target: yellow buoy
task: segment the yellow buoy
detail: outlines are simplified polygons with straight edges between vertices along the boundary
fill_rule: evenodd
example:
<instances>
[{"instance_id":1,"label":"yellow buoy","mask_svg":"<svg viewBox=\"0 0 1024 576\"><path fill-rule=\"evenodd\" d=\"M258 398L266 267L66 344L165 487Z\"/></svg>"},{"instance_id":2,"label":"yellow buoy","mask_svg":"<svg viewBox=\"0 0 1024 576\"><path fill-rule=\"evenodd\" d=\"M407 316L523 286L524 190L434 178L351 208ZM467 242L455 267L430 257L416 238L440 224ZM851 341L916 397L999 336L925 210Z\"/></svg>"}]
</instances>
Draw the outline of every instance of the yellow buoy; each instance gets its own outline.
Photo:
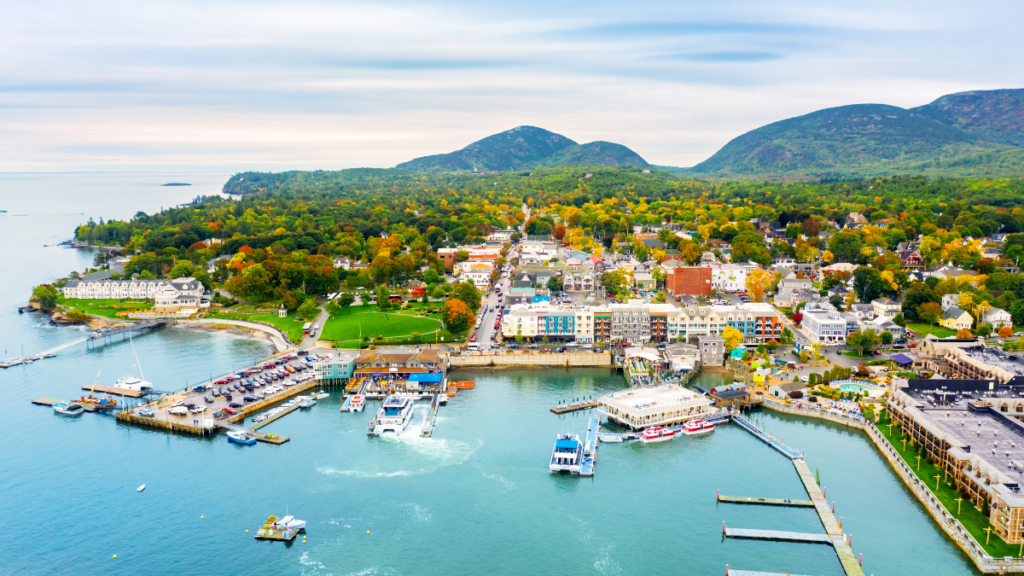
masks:
<instances>
[{"instance_id":1,"label":"yellow buoy","mask_svg":"<svg viewBox=\"0 0 1024 576\"><path fill-rule=\"evenodd\" d=\"M250 530L246 530L246 533L250 532L248 531Z\"/></svg>"},{"instance_id":2,"label":"yellow buoy","mask_svg":"<svg viewBox=\"0 0 1024 576\"><path fill-rule=\"evenodd\" d=\"M371 532L369 531L367 531L367 534L371 534Z\"/></svg>"},{"instance_id":3,"label":"yellow buoy","mask_svg":"<svg viewBox=\"0 0 1024 576\"><path fill-rule=\"evenodd\" d=\"M206 516L201 516L201 519L204 519L205 517Z\"/></svg>"},{"instance_id":4,"label":"yellow buoy","mask_svg":"<svg viewBox=\"0 0 1024 576\"><path fill-rule=\"evenodd\" d=\"M117 555L115 554L114 553L113 558L116 559Z\"/></svg>"}]
</instances>

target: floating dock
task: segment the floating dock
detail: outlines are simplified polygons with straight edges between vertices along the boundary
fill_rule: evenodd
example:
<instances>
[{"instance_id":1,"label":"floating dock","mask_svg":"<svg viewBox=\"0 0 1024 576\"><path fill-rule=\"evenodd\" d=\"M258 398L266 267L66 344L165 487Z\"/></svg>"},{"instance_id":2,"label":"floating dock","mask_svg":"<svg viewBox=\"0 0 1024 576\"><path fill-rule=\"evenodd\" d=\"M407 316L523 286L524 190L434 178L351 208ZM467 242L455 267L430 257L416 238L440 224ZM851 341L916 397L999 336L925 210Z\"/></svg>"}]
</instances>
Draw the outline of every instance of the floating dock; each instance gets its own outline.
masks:
<instances>
[{"instance_id":1,"label":"floating dock","mask_svg":"<svg viewBox=\"0 0 1024 576\"><path fill-rule=\"evenodd\" d=\"M805 533L771 530L746 529L738 528L724 528L725 537L739 539L748 539L778 541L810 543L816 543L832 545L832 538L827 534Z\"/></svg>"},{"instance_id":2,"label":"floating dock","mask_svg":"<svg viewBox=\"0 0 1024 576\"><path fill-rule=\"evenodd\" d=\"M290 441L289 437L272 434L266 433L268 434L257 434L256 437L257 441L278 445L280 445Z\"/></svg>"},{"instance_id":3,"label":"floating dock","mask_svg":"<svg viewBox=\"0 0 1024 576\"><path fill-rule=\"evenodd\" d=\"M100 385L86 385L81 388L86 391L117 395L124 397L135 398L140 398L146 395L146 392L132 390L110 386Z\"/></svg>"},{"instance_id":4,"label":"floating dock","mask_svg":"<svg viewBox=\"0 0 1024 576\"><path fill-rule=\"evenodd\" d=\"M851 547L847 542L846 538L830 507L818 485L813 474L803 459L795 459L793 462L798 474L814 504L815 509L828 535L845 572L849 576L864 576L864 573Z\"/></svg>"},{"instance_id":5,"label":"floating dock","mask_svg":"<svg viewBox=\"0 0 1024 576\"><path fill-rule=\"evenodd\" d=\"M421 437L430 437L436 420L436 416L440 403L439 394L433 395L430 408L425 416L421 432Z\"/></svg>"},{"instance_id":6,"label":"floating dock","mask_svg":"<svg viewBox=\"0 0 1024 576\"><path fill-rule=\"evenodd\" d=\"M588 426L588 430L585 436L583 458L579 475L586 477L592 477L594 474L594 468L599 441L598 437L600 432L600 417L591 417Z\"/></svg>"},{"instance_id":7,"label":"floating dock","mask_svg":"<svg viewBox=\"0 0 1024 576\"><path fill-rule=\"evenodd\" d=\"M589 400L585 401L577 402L555 406L550 408L550 411L556 414L561 414L583 410L596 407L598 406L598 400Z\"/></svg>"},{"instance_id":8,"label":"floating dock","mask_svg":"<svg viewBox=\"0 0 1024 576\"><path fill-rule=\"evenodd\" d=\"M47 406L52 406L63 402L65 401L57 399L45 397L32 400L31 403L36 405Z\"/></svg>"},{"instance_id":9,"label":"floating dock","mask_svg":"<svg viewBox=\"0 0 1024 576\"><path fill-rule=\"evenodd\" d=\"M783 499L729 496L717 496L717 502L739 504L747 504L773 506L792 507L815 507L814 502L810 500Z\"/></svg>"},{"instance_id":10,"label":"floating dock","mask_svg":"<svg viewBox=\"0 0 1024 576\"><path fill-rule=\"evenodd\" d=\"M292 406L286 408L262 421L253 424L249 427L252 431L256 431L284 416L294 411L300 407L298 403L297 403Z\"/></svg>"}]
</instances>

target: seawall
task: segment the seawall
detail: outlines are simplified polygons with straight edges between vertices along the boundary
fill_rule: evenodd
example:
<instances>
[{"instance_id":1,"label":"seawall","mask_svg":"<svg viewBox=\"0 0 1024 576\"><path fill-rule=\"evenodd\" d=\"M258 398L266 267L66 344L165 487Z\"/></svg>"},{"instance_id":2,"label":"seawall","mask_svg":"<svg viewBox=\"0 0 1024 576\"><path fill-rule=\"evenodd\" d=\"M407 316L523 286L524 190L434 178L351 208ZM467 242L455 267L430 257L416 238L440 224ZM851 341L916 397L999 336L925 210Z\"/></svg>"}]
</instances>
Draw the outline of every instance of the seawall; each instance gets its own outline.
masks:
<instances>
[{"instance_id":1,"label":"seawall","mask_svg":"<svg viewBox=\"0 0 1024 576\"><path fill-rule=\"evenodd\" d=\"M536 366L579 367L613 367L612 355L606 352L602 353L544 353L532 352L518 352L491 354L474 354L452 355L449 360L451 368L464 367L491 367L495 368L510 367Z\"/></svg>"}]
</instances>

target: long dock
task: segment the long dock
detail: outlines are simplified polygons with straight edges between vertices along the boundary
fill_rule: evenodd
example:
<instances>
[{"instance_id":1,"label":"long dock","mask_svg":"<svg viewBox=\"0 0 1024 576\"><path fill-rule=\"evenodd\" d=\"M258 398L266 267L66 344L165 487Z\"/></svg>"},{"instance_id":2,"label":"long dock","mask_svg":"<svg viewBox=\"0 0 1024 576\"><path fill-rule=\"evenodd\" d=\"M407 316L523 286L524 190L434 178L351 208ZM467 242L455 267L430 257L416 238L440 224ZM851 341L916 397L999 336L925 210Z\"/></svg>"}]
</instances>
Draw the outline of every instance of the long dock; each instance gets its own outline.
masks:
<instances>
[{"instance_id":1,"label":"long dock","mask_svg":"<svg viewBox=\"0 0 1024 576\"><path fill-rule=\"evenodd\" d=\"M792 573L779 573L755 571L739 570L729 569L727 566L726 576L800 576Z\"/></svg>"},{"instance_id":2,"label":"long dock","mask_svg":"<svg viewBox=\"0 0 1024 576\"><path fill-rule=\"evenodd\" d=\"M729 538L795 542L812 543L818 543L832 545L832 538L827 534L806 533L772 530L744 529L741 528L724 528L724 535Z\"/></svg>"},{"instance_id":3,"label":"long dock","mask_svg":"<svg viewBox=\"0 0 1024 576\"><path fill-rule=\"evenodd\" d=\"M431 437L436 418L437 411L440 404L438 394L434 394L432 398L431 405L424 419L421 432L421 437Z\"/></svg>"},{"instance_id":4,"label":"long dock","mask_svg":"<svg viewBox=\"0 0 1024 576\"><path fill-rule=\"evenodd\" d=\"M766 498L731 496L717 496L717 501L722 503L745 504L788 507L815 507L814 501L808 500Z\"/></svg>"},{"instance_id":5,"label":"long dock","mask_svg":"<svg viewBox=\"0 0 1024 576\"><path fill-rule=\"evenodd\" d=\"M100 385L85 385L81 388L86 391L92 391L105 394L111 394L133 398L140 398L146 395L146 392L132 390L110 386Z\"/></svg>"},{"instance_id":6,"label":"long dock","mask_svg":"<svg viewBox=\"0 0 1024 576\"><path fill-rule=\"evenodd\" d=\"M588 430L585 439L584 446L583 459L581 463L580 476L591 477L594 475L594 467L596 459L596 454L599 441L598 437L600 432L600 418L592 416L589 421L588 426Z\"/></svg>"},{"instance_id":7,"label":"long dock","mask_svg":"<svg viewBox=\"0 0 1024 576\"><path fill-rule=\"evenodd\" d=\"M733 420L760 440L778 451L792 460L802 459L802 455L795 450L783 444L780 439L775 438L771 435L765 433L761 430L748 419L737 413L732 416Z\"/></svg>"},{"instance_id":8,"label":"long dock","mask_svg":"<svg viewBox=\"0 0 1024 576\"><path fill-rule=\"evenodd\" d=\"M275 414L260 422L254 423L250 426L250 430L256 431L266 426L280 418L296 410L301 406L297 403L292 406L285 409Z\"/></svg>"},{"instance_id":9,"label":"long dock","mask_svg":"<svg viewBox=\"0 0 1024 576\"><path fill-rule=\"evenodd\" d=\"M589 400L587 401L583 401L560 405L550 408L550 411L556 414L562 414L593 408L598 406L598 400Z\"/></svg>"},{"instance_id":10,"label":"long dock","mask_svg":"<svg viewBox=\"0 0 1024 576\"><path fill-rule=\"evenodd\" d=\"M846 574L854 576L864 576L864 573L851 547L847 542L846 537L818 485L813 474L803 459L794 459L793 463L799 476L814 504L815 509L829 537Z\"/></svg>"}]
</instances>

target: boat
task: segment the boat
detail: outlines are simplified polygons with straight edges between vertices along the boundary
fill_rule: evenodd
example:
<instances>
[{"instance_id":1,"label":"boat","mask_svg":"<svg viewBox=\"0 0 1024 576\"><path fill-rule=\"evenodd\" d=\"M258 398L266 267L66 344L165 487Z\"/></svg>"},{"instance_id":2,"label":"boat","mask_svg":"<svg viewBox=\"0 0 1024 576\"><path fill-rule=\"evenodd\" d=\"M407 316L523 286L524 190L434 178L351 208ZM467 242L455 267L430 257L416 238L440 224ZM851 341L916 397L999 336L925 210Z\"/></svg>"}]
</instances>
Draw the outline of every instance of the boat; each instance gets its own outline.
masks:
<instances>
[{"instance_id":1,"label":"boat","mask_svg":"<svg viewBox=\"0 0 1024 576\"><path fill-rule=\"evenodd\" d=\"M619 443L624 442L625 436L621 434L600 434L599 437L600 442L605 443Z\"/></svg>"},{"instance_id":2,"label":"boat","mask_svg":"<svg viewBox=\"0 0 1024 576\"><path fill-rule=\"evenodd\" d=\"M314 398L309 398L304 400L299 404L300 408L305 409L311 408L317 404L317 400Z\"/></svg>"},{"instance_id":3,"label":"boat","mask_svg":"<svg viewBox=\"0 0 1024 576\"><path fill-rule=\"evenodd\" d=\"M557 438L554 447L549 467L550 471L555 473L566 472L579 474L581 467L583 453L582 444L579 440L578 436L570 434L560 434Z\"/></svg>"},{"instance_id":4,"label":"boat","mask_svg":"<svg viewBox=\"0 0 1024 576\"><path fill-rule=\"evenodd\" d=\"M687 435L693 435L705 433L713 431L716 426L702 419L689 421L683 425L683 433Z\"/></svg>"},{"instance_id":5,"label":"boat","mask_svg":"<svg viewBox=\"0 0 1024 576\"><path fill-rule=\"evenodd\" d=\"M115 382L114 387L140 392L146 392L152 389L153 385L149 382L137 377L130 375L124 375Z\"/></svg>"},{"instance_id":6,"label":"boat","mask_svg":"<svg viewBox=\"0 0 1024 576\"><path fill-rule=\"evenodd\" d=\"M315 396L316 400L321 400L329 397L331 395L330 394L322 390L320 390Z\"/></svg>"},{"instance_id":7,"label":"boat","mask_svg":"<svg viewBox=\"0 0 1024 576\"><path fill-rule=\"evenodd\" d=\"M71 402L64 402L53 405L54 412L61 415L70 416L79 416L85 411L83 406L77 403Z\"/></svg>"},{"instance_id":8,"label":"boat","mask_svg":"<svg viewBox=\"0 0 1024 576\"><path fill-rule=\"evenodd\" d=\"M408 397L393 395L386 398L373 420L368 424L368 435L402 434L412 418L414 401Z\"/></svg>"},{"instance_id":9,"label":"boat","mask_svg":"<svg viewBox=\"0 0 1024 576\"><path fill-rule=\"evenodd\" d=\"M251 445L256 443L257 441L256 437L247 431L241 430L236 430L227 433L228 441L245 445Z\"/></svg>"},{"instance_id":10,"label":"boat","mask_svg":"<svg viewBox=\"0 0 1024 576\"><path fill-rule=\"evenodd\" d=\"M665 441L673 439L676 435L676 431L672 429L659 426L655 426L646 430L640 434L639 439L644 443L649 443Z\"/></svg>"},{"instance_id":11,"label":"boat","mask_svg":"<svg viewBox=\"0 0 1024 576\"><path fill-rule=\"evenodd\" d=\"M361 395L356 394L352 396L349 402L349 410L353 412L360 412L364 409L365 405L365 398Z\"/></svg>"},{"instance_id":12,"label":"boat","mask_svg":"<svg viewBox=\"0 0 1024 576\"><path fill-rule=\"evenodd\" d=\"M290 515L287 515L276 522L279 529L294 530L300 530L304 529L306 525L306 521L297 519Z\"/></svg>"},{"instance_id":13,"label":"boat","mask_svg":"<svg viewBox=\"0 0 1024 576\"><path fill-rule=\"evenodd\" d=\"M145 490L146 485L144 484L137 488L137 492L141 492Z\"/></svg>"}]
</instances>

